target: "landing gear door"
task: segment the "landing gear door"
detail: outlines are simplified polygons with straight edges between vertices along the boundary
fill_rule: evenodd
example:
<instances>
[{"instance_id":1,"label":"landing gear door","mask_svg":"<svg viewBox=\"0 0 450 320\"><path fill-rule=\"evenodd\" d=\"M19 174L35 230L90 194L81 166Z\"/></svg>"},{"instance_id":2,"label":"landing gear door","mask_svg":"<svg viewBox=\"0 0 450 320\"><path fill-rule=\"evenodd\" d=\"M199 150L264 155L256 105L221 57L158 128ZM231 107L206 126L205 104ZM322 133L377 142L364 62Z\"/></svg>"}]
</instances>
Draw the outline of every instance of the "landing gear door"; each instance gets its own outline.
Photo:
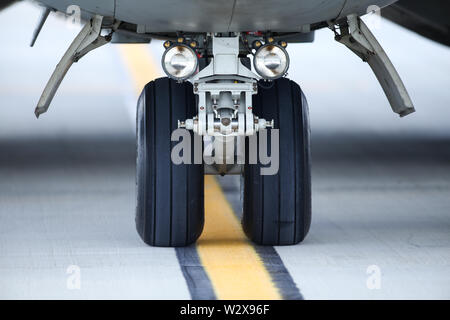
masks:
<instances>
[{"instance_id":1,"label":"landing gear door","mask_svg":"<svg viewBox=\"0 0 450 320\"><path fill-rule=\"evenodd\" d=\"M368 63L376 76L386 95L393 111L403 117L415 111L412 101L398 73L387 55L373 34L361 19L355 15L351 15L347 17L348 25L340 26L341 34L337 34L335 39L345 45L356 54L364 61Z\"/></svg>"}]
</instances>

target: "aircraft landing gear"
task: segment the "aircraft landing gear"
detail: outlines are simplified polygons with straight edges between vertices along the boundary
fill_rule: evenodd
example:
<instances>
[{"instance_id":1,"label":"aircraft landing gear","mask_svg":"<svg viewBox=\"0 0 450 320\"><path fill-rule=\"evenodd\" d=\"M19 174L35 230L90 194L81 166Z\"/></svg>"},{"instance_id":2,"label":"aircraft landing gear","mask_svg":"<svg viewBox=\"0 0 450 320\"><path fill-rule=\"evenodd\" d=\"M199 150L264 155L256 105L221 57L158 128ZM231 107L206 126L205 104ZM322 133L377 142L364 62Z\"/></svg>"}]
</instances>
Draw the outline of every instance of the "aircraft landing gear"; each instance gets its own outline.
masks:
<instances>
[{"instance_id":1,"label":"aircraft landing gear","mask_svg":"<svg viewBox=\"0 0 450 320\"><path fill-rule=\"evenodd\" d=\"M193 117L196 111L195 97L190 83L179 83L169 78L161 78L149 83L144 89L138 102L137 117L137 191L136 224L138 232L145 243L154 246L184 246L194 243L202 232L204 220L204 164L194 164L194 143L191 147L191 164L183 164L175 165L171 160L171 152L175 143L170 140L171 133L177 128L177 120L181 117ZM243 229L250 240L262 245L290 245L300 243L308 232L311 221L311 193L309 123L307 102L299 86L285 77L274 81L272 86L260 89L253 99L253 111L257 116L274 119L275 128L279 130L280 150L279 167L276 174L262 175L260 170L265 166L259 162L255 164L245 163L243 172L244 178ZM246 159L250 159L249 150L249 139L246 143ZM271 133L269 129L267 141L271 141ZM195 134L190 132L191 138Z\"/></svg>"},{"instance_id":2,"label":"aircraft landing gear","mask_svg":"<svg viewBox=\"0 0 450 320\"><path fill-rule=\"evenodd\" d=\"M312 29L305 33L259 31L186 34L182 32L172 33L141 34L138 25L134 31L132 24L94 14L86 23L67 50L55 69L42 94L35 111L37 117L46 112L62 81L71 66L89 52L109 42L121 42L120 33L115 41L113 35L117 32L142 36L149 41L149 37L171 39L164 42L165 53L162 58L162 66L168 77L150 82L143 91L138 103L137 114L137 191L136 227L145 243L155 246L186 246L196 241L202 232L204 221L204 174L239 174L244 176L243 228L248 237L256 243L264 245L289 245L298 243L305 238L311 224L311 193L309 124L306 100L298 85L285 78L290 62L286 42L310 42ZM336 39L370 65L385 92L393 111L403 117L416 111L400 77L383 49L369 29L355 13L343 19L327 22ZM174 161L174 132L181 129L176 135L194 140L178 154L182 161ZM47 8L38 24L33 43L49 12ZM204 158L203 150L212 145L214 152ZM270 160L274 154L278 156L274 169ZM253 72L248 56L253 54ZM209 138L212 143L204 146L204 142ZM200 144L196 143L194 137L200 137Z\"/></svg>"},{"instance_id":3,"label":"aircraft landing gear","mask_svg":"<svg viewBox=\"0 0 450 320\"><path fill-rule=\"evenodd\" d=\"M283 46L268 39L265 46L260 41L255 54L255 69L261 76L252 72L245 61L246 47L242 45L240 35L210 35L203 52L200 45L201 40L181 39L176 43L165 42L166 51L162 59L164 69L171 79L163 78L151 82L145 87L139 100L137 112L137 194L136 225L141 238L148 244L154 246L184 246L195 242L202 232L204 220L204 174L239 174L244 175L243 228L247 236L256 243L263 245L290 245L299 243L304 239L309 229L311 220L311 192L309 126L308 113L306 100L298 85L284 77L290 60ZM184 131L180 135L189 140L200 139L200 149L194 142L181 152L182 162L174 160L173 150L178 141L171 141L176 129ZM212 141L213 150L209 156L214 162L208 163L206 155L207 145L203 148L204 137ZM200 56L209 56L208 65L198 72L194 72L199 63L196 59ZM268 164L269 153L273 163ZM199 162L198 152L199 148L201 153Z\"/></svg>"}]
</instances>

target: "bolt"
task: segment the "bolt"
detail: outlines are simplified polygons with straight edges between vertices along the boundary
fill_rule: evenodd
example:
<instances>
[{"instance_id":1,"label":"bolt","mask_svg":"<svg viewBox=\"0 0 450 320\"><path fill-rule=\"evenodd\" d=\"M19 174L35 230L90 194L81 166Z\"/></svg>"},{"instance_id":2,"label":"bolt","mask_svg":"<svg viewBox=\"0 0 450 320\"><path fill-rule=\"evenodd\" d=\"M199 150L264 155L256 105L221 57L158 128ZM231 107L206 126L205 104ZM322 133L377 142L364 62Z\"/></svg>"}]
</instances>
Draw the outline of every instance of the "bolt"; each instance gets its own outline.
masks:
<instances>
[{"instance_id":1,"label":"bolt","mask_svg":"<svg viewBox=\"0 0 450 320\"><path fill-rule=\"evenodd\" d=\"M229 126L231 122L232 121L228 118L223 118L222 117L221 122L224 126Z\"/></svg>"}]
</instances>

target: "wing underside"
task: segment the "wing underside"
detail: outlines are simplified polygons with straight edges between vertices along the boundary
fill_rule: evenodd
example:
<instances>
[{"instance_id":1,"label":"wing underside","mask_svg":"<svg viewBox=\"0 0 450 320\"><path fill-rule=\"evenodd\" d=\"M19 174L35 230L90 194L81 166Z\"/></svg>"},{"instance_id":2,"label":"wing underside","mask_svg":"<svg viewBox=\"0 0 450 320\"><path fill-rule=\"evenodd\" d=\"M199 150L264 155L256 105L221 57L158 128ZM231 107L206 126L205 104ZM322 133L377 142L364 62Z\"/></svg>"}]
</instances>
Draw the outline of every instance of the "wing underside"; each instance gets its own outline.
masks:
<instances>
[{"instance_id":1,"label":"wing underside","mask_svg":"<svg viewBox=\"0 0 450 320\"><path fill-rule=\"evenodd\" d=\"M446 0L428 0L425 5L423 0L401 0L382 10L382 16L415 32L423 36L446 45L450 47L450 2Z\"/></svg>"}]
</instances>

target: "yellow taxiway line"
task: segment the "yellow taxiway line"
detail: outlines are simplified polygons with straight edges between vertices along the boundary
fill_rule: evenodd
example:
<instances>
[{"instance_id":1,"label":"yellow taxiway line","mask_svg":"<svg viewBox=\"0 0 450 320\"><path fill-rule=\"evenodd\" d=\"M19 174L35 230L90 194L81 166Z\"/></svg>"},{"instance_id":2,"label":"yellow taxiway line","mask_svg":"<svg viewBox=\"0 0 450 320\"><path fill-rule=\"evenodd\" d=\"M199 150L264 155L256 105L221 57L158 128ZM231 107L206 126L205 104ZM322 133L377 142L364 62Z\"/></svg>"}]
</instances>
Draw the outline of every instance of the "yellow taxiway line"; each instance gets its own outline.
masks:
<instances>
[{"instance_id":1,"label":"yellow taxiway line","mask_svg":"<svg viewBox=\"0 0 450 320\"><path fill-rule=\"evenodd\" d=\"M119 45L118 48L124 62L131 76L134 83L134 89L137 95L141 95L140 94L142 90L148 82L162 76L159 71L149 50L149 46L146 44L125 44L123 45Z\"/></svg>"},{"instance_id":2,"label":"yellow taxiway line","mask_svg":"<svg viewBox=\"0 0 450 320\"><path fill-rule=\"evenodd\" d=\"M197 244L197 248L200 259L211 281L218 299L281 299L281 296L263 262L252 245L246 238L241 226L215 177L205 176L205 211L206 217L204 230Z\"/></svg>"}]
</instances>

